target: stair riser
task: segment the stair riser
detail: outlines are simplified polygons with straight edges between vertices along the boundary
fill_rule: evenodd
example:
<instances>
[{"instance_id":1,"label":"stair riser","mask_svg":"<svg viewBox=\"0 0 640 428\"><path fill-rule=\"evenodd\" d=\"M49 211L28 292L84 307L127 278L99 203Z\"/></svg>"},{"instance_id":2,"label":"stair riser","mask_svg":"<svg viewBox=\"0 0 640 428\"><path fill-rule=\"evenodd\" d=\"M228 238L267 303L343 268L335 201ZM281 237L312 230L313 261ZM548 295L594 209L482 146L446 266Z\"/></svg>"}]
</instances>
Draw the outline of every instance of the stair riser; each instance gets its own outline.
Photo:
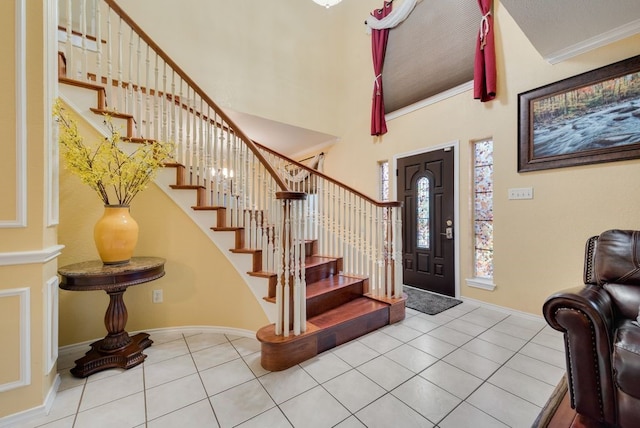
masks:
<instances>
[{"instance_id":1,"label":"stair riser","mask_svg":"<svg viewBox=\"0 0 640 428\"><path fill-rule=\"evenodd\" d=\"M318 254L317 253L317 240L314 240L310 241L306 241L305 244L305 254L310 255Z\"/></svg>"},{"instance_id":2,"label":"stair riser","mask_svg":"<svg viewBox=\"0 0 640 428\"><path fill-rule=\"evenodd\" d=\"M307 284L311 284L320 280L330 277L330 276L338 274L338 264L336 260L330 260L323 264L306 268L305 273L305 279ZM276 284L270 284L267 296L271 298L276 296ZM292 283L292 280L289 282Z\"/></svg>"},{"instance_id":3,"label":"stair riser","mask_svg":"<svg viewBox=\"0 0 640 428\"><path fill-rule=\"evenodd\" d=\"M331 349L374 331L389 324L389 308L382 308L375 311L346 322L340 324L330 328L325 329L319 332L317 345L318 353Z\"/></svg>"},{"instance_id":4,"label":"stair riser","mask_svg":"<svg viewBox=\"0 0 640 428\"><path fill-rule=\"evenodd\" d=\"M316 356L321 353L383 327L389 323L389 307L384 307L350 320L322 329L318 329L312 324L308 324L310 331L299 336L290 336L288 340L273 340L272 333L273 325L262 328L257 334L257 338L261 341L261 366L270 371L277 371L284 370Z\"/></svg>"},{"instance_id":5,"label":"stair riser","mask_svg":"<svg viewBox=\"0 0 640 428\"><path fill-rule=\"evenodd\" d=\"M305 273L305 278L307 284L313 283L339 273L337 260L332 260L325 263L319 265L306 268Z\"/></svg>"},{"instance_id":6,"label":"stair riser","mask_svg":"<svg viewBox=\"0 0 640 428\"><path fill-rule=\"evenodd\" d=\"M307 317L311 318L362 296L364 292L363 288L364 286L362 281L344 287L340 287L330 292L326 293L307 299Z\"/></svg>"}]
</instances>

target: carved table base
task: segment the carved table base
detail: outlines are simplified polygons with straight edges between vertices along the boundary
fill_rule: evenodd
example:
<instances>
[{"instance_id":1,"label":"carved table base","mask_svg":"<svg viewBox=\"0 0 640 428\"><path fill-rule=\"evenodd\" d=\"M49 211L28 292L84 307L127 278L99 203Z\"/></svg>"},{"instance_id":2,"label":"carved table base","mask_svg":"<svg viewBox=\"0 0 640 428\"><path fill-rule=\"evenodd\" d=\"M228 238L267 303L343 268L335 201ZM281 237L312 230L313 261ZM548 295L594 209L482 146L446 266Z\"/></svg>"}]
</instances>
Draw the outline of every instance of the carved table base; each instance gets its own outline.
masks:
<instances>
[{"instance_id":1,"label":"carved table base","mask_svg":"<svg viewBox=\"0 0 640 428\"><path fill-rule=\"evenodd\" d=\"M104 321L108 334L102 339L91 344L91 349L81 358L75 361L76 365L71 371L74 376L83 378L102 370L112 368L119 368L128 369L142 363L147 356L141 352L153 343L149 338L149 334L141 332L131 337L125 330L128 317L127 309L122 296L128 287L152 281L164 275L164 259L153 257L134 257L128 263L115 265L106 265L98 260L78 263L60 268L58 272L61 277L60 289L78 291L104 290L110 297L109 305L105 314Z\"/></svg>"},{"instance_id":2,"label":"carved table base","mask_svg":"<svg viewBox=\"0 0 640 428\"><path fill-rule=\"evenodd\" d=\"M119 368L128 369L142 363L147 356L141 352L153 343L148 333L139 333L131 337L131 343L121 349L108 352L101 350L104 339L95 342L91 344L91 349L81 358L75 361L76 365L70 371L75 377L86 377L96 372L110 368Z\"/></svg>"}]
</instances>

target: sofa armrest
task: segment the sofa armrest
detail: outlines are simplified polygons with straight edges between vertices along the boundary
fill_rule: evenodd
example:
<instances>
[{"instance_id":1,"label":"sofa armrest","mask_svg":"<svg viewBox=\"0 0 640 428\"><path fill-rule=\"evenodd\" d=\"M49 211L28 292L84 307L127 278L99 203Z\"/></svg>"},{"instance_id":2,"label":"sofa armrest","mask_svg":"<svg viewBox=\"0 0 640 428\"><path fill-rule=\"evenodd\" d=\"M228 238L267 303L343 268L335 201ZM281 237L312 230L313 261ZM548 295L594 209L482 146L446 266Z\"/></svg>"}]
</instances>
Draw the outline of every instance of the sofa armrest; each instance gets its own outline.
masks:
<instances>
[{"instance_id":1,"label":"sofa armrest","mask_svg":"<svg viewBox=\"0 0 640 428\"><path fill-rule=\"evenodd\" d=\"M611 422L616 420L615 407L616 398L612 376L612 343L615 326L615 316L611 298L604 288L589 284L585 286L562 291L549 297L543 305L543 315L551 327L564 333L568 385L571 398L571 405L579 413L599 421Z\"/></svg>"}]
</instances>

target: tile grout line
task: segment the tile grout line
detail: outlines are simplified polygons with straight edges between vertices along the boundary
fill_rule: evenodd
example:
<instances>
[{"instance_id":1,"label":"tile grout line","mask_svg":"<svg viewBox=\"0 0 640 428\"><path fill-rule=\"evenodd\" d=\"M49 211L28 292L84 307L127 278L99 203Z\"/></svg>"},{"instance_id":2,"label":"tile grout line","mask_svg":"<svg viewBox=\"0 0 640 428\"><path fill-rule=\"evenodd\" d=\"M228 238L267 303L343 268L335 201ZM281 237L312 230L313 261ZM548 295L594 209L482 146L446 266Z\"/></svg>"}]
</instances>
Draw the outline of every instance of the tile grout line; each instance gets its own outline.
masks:
<instances>
[{"instance_id":1,"label":"tile grout line","mask_svg":"<svg viewBox=\"0 0 640 428\"><path fill-rule=\"evenodd\" d=\"M297 397L319 386L342 406L347 410L348 416L343 420L337 423L342 423L352 416L357 420L361 422L356 413L389 394L398 399L392 392L402 385L417 377L418 376L439 388L443 388L442 387L419 375L426 370L426 369L440 362L451 364L443 360L445 358L476 339L480 340L490 345L513 352L514 353L503 362L490 374L486 378L482 379L480 385L471 392L437 422L436 426L444 420L464 402L495 420L500 420L469 403L467 399L485 384L489 384L503 391L537 407L541 407L525 398L504 389L490 382L489 379L508 364L514 358L519 355L527 357L539 362L557 367L549 362L521 353L526 346L532 344L553 350L558 351L557 349L544 343L539 343L535 341L538 336L545 331L545 325L532 330L523 324L512 324L516 327L535 332L526 340L521 338L499 330L491 330L501 323L511 324L507 321L511 315L507 315L482 331L474 335L464 332L448 326L452 322L483 308L477 307L454 317L441 324L437 322L435 327L425 332L416 329L410 326L403 326L419 333L419 336L407 341L397 338L386 332L380 331L375 333L382 333L391 338L399 342L398 346L393 346L382 353L372 347L359 339L356 341L377 354L374 358L368 360L356 367L354 367L341 357L331 351L339 360L347 364L349 367L348 371L336 375L326 380L322 383L318 382L303 366L297 365L300 369L314 380L316 385L311 388L284 401L283 403ZM436 356L436 361L430 364L424 369L418 373L385 355L402 346L408 345L432 357L434 356L408 343L419 337L426 335L438 340L449 343L438 337L428 334L442 327L449 328L459 333L468 334L470 338L460 345L450 344L456 348L439 358ZM326 388L324 383L336 378L351 370L355 370L367 379L379 386L385 391L384 394L359 409L354 413L349 410L338 398L332 395ZM361 372L357 368L381 356L387 358L404 368L412 372L409 378L388 391L381 385ZM479 336L489 331L492 331L525 341L515 352L511 349L484 339ZM257 380L260 384L262 388L274 403L276 405L240 423L244 423L261 415L275 408L279 410L287 421L293 425L287 416L280 407L282 403L278 404L260 381L259 377L251 368L247 362L226 334L224 334L227 343L231 344L243 362L251 372L253 376L253 380ZM192 362L193 363L212 410L217 423L220 424L212 403L206 389L200 370L196 364L193 354L184 334L183 333L181 338L186 345ZM145 362L142 367L145 426L148 426L148 415L146 377L146 373L147 363ZM84 379L83 388L75 412L72 426L76 426L79 414L82 403L85 398L86 388L88 383L87 379ZM511 369L534 380L537 380L548 385L544 380L536 378L518 370ZM427 418L404 401L399 400L404 404L410 408L422 417L431 422L431 420ZM468 350L464 350L477 356L496 363L498 362L477 353ZM472 376L477 377L477 376L455 366L452 366ZM412 314L409 318L417 317L421 314ZM460 398L447 391L450 394L459 399ZM427 318L422 317L420 318L429 321ZM250 382L248 381L235 386ZM209 347L214 347L217 345L213 345Z\"/></svg>"}]
</instances>

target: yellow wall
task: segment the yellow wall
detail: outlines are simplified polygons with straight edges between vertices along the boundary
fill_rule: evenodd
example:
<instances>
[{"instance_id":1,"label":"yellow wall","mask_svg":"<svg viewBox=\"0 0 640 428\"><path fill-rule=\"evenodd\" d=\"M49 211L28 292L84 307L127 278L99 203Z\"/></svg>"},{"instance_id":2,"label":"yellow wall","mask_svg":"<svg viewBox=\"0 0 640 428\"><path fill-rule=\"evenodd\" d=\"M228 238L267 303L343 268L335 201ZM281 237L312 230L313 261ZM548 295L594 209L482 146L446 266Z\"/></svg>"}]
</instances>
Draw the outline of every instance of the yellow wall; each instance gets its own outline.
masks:
<instances>
[{"instance_id":1,"label":"yellow wall","mask_svg":"<svg viewBox=\"0 0 640 428\"><path fill-rule=\"evenodd\" d=\"M344 70L343 28L347 25L355 26L362 30L363 16L349 22L352 18L343 12L346 3L327 9L308 0L289 0L267 1L244 0L220 1L183 0L178 4L173 0L122 0L118 3L198 85L222 107L293 125L337 135L336 107L349 80L345 79ZM350 3L364 4L364 0L357 0Z\"/></svg>"},{"instance_id":2,"label":"yellow wall","mask_svg":"<svg viewBox=\"0 0 640 428\"><path fill-rule=\"evenodd\" d=\"M552 291L581 284L584 242L587 238L610 228L640 228L640 161L636 160L518 174L517 169L517 102L519 93L617 61L640 54L640 36L635 36L552 66L542 59L501 4L495 3L498 80L498 99L485 105L474 99L470 91L390 121L388 132L381 140L368 136L371 83L365 76L370 75L369 40L360 30L351 28L345 39L350 52L356 52L345 62L346 72L354 83L344 97L348 120L342 121L341 141L329 151L325 163L325 172L371 195L377 195L377 161L456 140L460 140L460 191L461 223L457 231L461 237L462 296L539 315L544 300ZM470 141L494 137L495 283L498 287L492 292L467 287L464 280L472 275ZM531 186L534 190L534 200L507 200L508 188Z\"/></svg>"},{"instance_id":3,"label":"yellow wall","mask_svg":"<svg viewBox=\"0 0 640 428\"><path fill-rule=\"evenodd\" d=\"M131 206L131 214L138 223L140 230L139 241L133 256L157 256L167 259L165 267L166 274L162 279L128 288L124 296L128 311L127 331L136 331L154 328L202 325L236 328L254 331L270 322L244 281L222 253L210 240L164 192L153 184L135 198ZM58 264L63 265L99 258L93 240L93 227L104 211L102 202L94 192L66 170L61 170L59 242L66 246ZM103 317L109 301L108 295L101 291L77 292L60 290L60 346L67 345L103 337L106 333ZM97 131L80 120L79 127L81 134L90 141L98 137ZM153 304L151 296L154 289L163 289L164 303ZM211 213L212 227L215 218ZM268 287L265 279L265 296Z\"/></svg>"},{"instance_id":4,"label":"yellow wall","mask_svg":"<svg viewBox=\"0 0 640 428\"><path fill-rule=\"evenodd\" d=\"M0 387L4 388L19 380L21 367L27 368L23 386L15 386L0 393L0 418L42 405L53 384L56 373L55 365L47 372L47 352L45 345L52 332L47 330L52 324L44 318L46 283L56 278L56 258L45 262L43 256L35 256L36 261L27 262L23 252L34 254L46 253L56 242L56 227L48 226L46 184L50 177L46 174L47 152L46 130L49 120L47 110L49 102L45 93L46 79L44 63L44 20L45 2L17 1L0 1L0 42L3 59L0 86L3 96L2 109L0 113L0 176L2 180L0 220L5 226L0 229L0 323L0 342L2 346L2 363L0 367ZM16 32L16 5L24 4L24 32L26 36L24 73L26 77L26 98L16 92L16 53L21 38ZM20 140L16 125L19 115L16 109L17 97L26 107L26 132L24 140ZM26 201L26 220L23 225L15 215L20 200ZM17 147L26 147L26 169L16 162ZM16 174L27 173L24 189L18 189ZM15 293L28 298L28 304L23 308ZM20 355L21 346L27 345L26 359Z\"/></svg>"}]
</instances>

